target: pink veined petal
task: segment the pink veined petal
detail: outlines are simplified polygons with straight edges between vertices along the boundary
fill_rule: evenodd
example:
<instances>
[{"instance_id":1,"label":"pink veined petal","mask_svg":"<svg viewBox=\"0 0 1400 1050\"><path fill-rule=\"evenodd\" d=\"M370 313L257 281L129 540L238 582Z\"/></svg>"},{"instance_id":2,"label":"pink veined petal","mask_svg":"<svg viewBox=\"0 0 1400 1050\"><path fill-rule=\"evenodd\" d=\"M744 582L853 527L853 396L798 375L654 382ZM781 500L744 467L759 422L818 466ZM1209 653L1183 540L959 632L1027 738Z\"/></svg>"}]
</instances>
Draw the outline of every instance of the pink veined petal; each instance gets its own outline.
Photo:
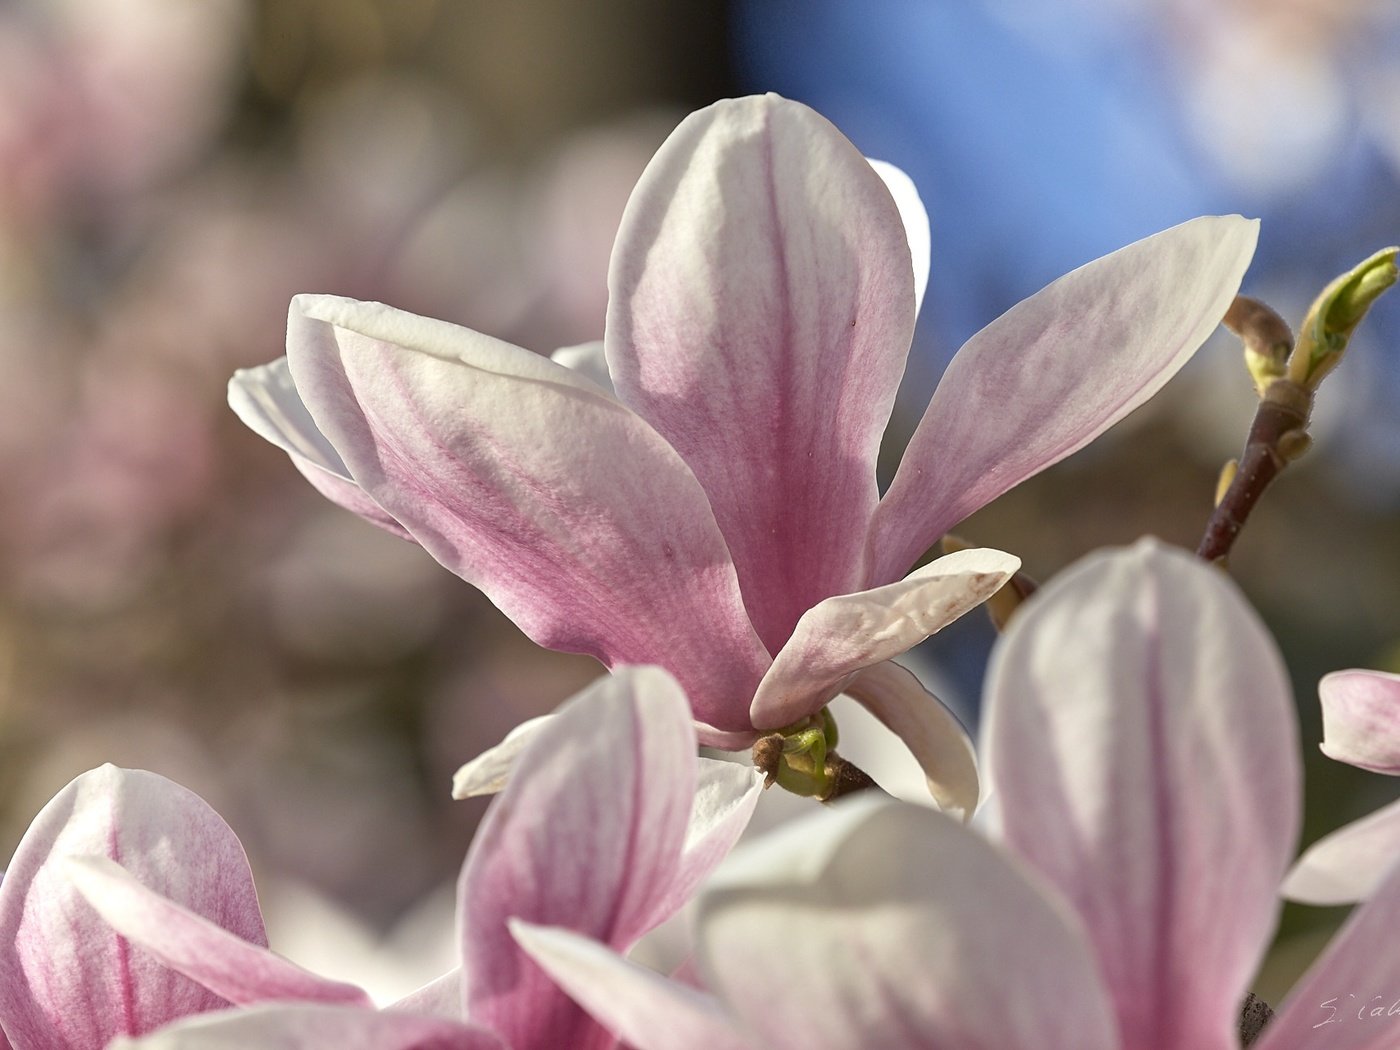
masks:
<instances>
[{"instance_id":1,"label":"pink veined petal","mask_svg":"<svg viewBox=\"0 0 1400 1050\"><path fill-rule=\"evenodd\" d=\"M497 793L504 788L519 756L531 739L547 725L553 715L544 715L529 719L513 728L501 742L460 767L453 777L452 798L459 800Z\"/></svg>"},{"instance_id":2,"label":"pink veined petal","mask_svg":"<svg viewBox=\"0 0 1400 1050\"><path fill-rule=\"evenodd\" d=\"M287 350L292 374L313 418L346 462L352 476L440 562L481 589L536 642L550 648L591 654L607 664L664 663L685 685L697 719L727 733L748 731L747 704L769 659L746 617L733 565L699 483L679 457L643 420L588 380L539 356L468 330L381 306L330 297L300 296L291 305Z\"/></svg>"},{"instance_id":3,"label":"pink veined petal","mask_svg":"<svg viewBox=\"0 0 1400 1050\"><path fill-rule=\"evenodd\" d=\"M1371 899L1357 908L1317 961L1290 992L1252 1050L1391 1050L1400 1044L1400 954L1395 947L1395 934L1400 925L1400 866L1394 866Z\"/></svg>"},{"instance_id":4,"label":"pink veined petal","mask_svg":"<svg viewBox=\"0 0 1400 1050\"><path fill-rule=\"evenodd\" d=\"M156 774L107 766L80 775L43 808L20 843L0 889L0 1023L16 1045L100 1050L117 1034L143 1034L183 1016L224 1007L226 1001L115 933L81 896L59 862L71 853L104 856L121 864L140 881L247 942L266 947L266 936L246 857L234 833L200 797Z\"/></svg>"},{"instance_id":5,"label":"pink veined petal","mask_svg":"<svg viewBox=\"0 0 1400 1050\"><path fill-rule=\"evenodd\" d=\"M863 706L905 743L923 770L931 794L941 810L957 820L968 821L975 812L979 796L979 780L975 750L968 733L953 713L935 696L927 691L913 672L891 662L885 662L862 670L846 685L844 692Z\"/></svg>"},{"instance_id":6,"label":"pink veined petal","mask_svg":"<svg viewBox=\"0 0 1400 1050\"><path fill-rule=\"evenodd\" d=\"M62 867L79 892L115 932L151 954L165 966L196 981L234 1006L274 1000L314 1001L367 1006L373 1005L363 989L321 977L261 946L249 942L139 883L128 871L104 856L61 857Z\"/></svg>"},{"instance_id":7,"label":"pink veined petal","mask_svg":"<svg viewBox=\"0 0 1400 1050\"><path fill-rule=\"evenodd\" d=\"M487 814L472 843L458 886L466 1016L497 1031L514 1048L570 1047L585 1050L610 1045L604 1035L523 953L506 928L510 918L574 929L623 950L664 917L660 905L671 896L696 788L696 740L679 686L660 668L628 668L595 683L561 708L518 757L514 774Z\"/></svg>"},{"instance_id":8,"label":"pink veined petal","mask_svg":"<svg viewBox=\"0 0 1400 1050\"><path fill-rule=\"evenodd\" d=\"M1396 802L1327 835L1308 848L1290 871L1283 885L1283 895L1289 899L1316 905L1335 905L1350 904L1370 898L1384 876L1400 859L1400 802Z\"/></svg>"},{"instance_id":9,"label":"pink veined petal","mask_svg":"<svg viewBox=\"0 0 1400 1050\"><path fill-rule=\"evenodd\" d=\"M1075 270L1009 310L971 338L951 361L872 521L873 585L895 579L947 530L1013 486L1081 448L1155 394L1215 329L1236 293L1254 251L1258 221L1226 216L1199 218L1140 241Z\"/></svg>"},{"instance_id":10,"label":"pink veined petal","mask_svg":"<svg viewBox=\"0 0 1400 1050\"><path fill-rule=\"evenodd\" d=\"M982 744L983 776L997 799L1003 841L1050 880L1082 916L1112 994L1126 1043L1161 1050L1234 1050L1240 1004L1278 916L1277 890L1296 843L1300 785L1296 724L1287 677L1277 651L1255 614L1224 575L1188 554L1145 539L1134 547L1090 556L1055 579L1018 612L993 655L987 689Z\"/></svg>"},{"instance_id":11,"label":"pink veined petal","mask_svg":"<svg viewBox=\"0 0 1400 1050\"><path fill-rule=\"evenodd\" d=\"M513 936L530 957L603 1026L635 1050L765 1050L764 1045L746 1039L724 1007L715 997L626 960L607 946L566 929L538 926L514 919L510 925Z\"/></svg>"},{"instance_id":12,"label":"pink veined petal","mask_svg":"<svg viewBox=\"0 0 1400 1050\"><path fill-rule=\"evenodd\" d=\"M908 1050L1045 1050L1118 1050L1112 1014L1083 933L1068 908L974 832L930 809L884 799L857 806L855 815L820 812L789 836L752 844L744 878L731 877L701 897L697 919L702 974L755 1034L754 1045L775 1050L845 1050L886 1047ZM778 857L766 867L759 851L795 847L808 842L826 863L797 867Z\"/></svg>"},{"instance_id":13,"label":"pink veined petal","mask_svg":"<svg viewBox=\"0 0 1400 1050\"><path fill-rule=\"evenodd\" d=\"M704 486L735 562L749 615L770 652L778 652L803 612L823 598L861 587L866 529L877 500L874 462L909 350L914 321L913 268L902 220L889 190L861 154L826 120L800 104L770 95L719 102L686 118L659 150L631 195L613 251L605 342L609 367L620 398L644 416L679 451Z\"/></svg>"},{"instance_id":14,"label":"pink veined petal","mask_svg":"<svg viewBox=\"0 0 1400 1050\"><path fill-rule=\"evenodd\" d=\"M267 1005L193 1018L141 1039L115 1041L109 1050L512 1050L497 1035L481 1028L446 1019L388 1010L381 1011L360 1007L308 1004L304 1005Z\"/></svg>"},{"instance_id":15,"label":"pink veined petal","mask_svg":"<svg viewBox=\"0 0 1400 1050\"><path fill-rule=\"evenodd\" d=\"M930 275L931 255L931 235L928 214L912 179L901 169L889 162L869 158L870 165L885 183L895 202L904 225L913 265L916 316L921 309Z\"/></svg>"},{"instance_id":16,"label":"pink veined petal","mask_svg":"<svg viewBox=\"0 0 1400 1050\"><path fill-rule=\"evenodd\" d=\"M1018 558L996 550L975 548L951 553L917 570L901 580L875 589L828 598L807 611L760 683L750 711L751 722L760 729L780 728L815 712L840 692L855 672L903 654L994 594L1021 565Z\"/></svg>"},{"instance_id":17,"label":"pink veined petal","mask_svg":"<svg viewBox=\"0 0 1400 1050\"><path fill-rule=\"evenodd\" d=\"M228 386L228 403L240 420L258 435L287 453L296 467L324 497L407 541L413 539L399 523L362 490L351 477L341 457L317 428L293 384L285 356L266 365L236 371Z\"/></svg>"},{"instance_id":18,"label":"pink veined petal","mask_svg":"<svg viewBox=\"0 0 1400 1050\"><path fill-rule=\"evenodd\" d=\"M1400 675L1364 670L1345 670L1326 675L1319 684L1323 721L1324 739L1320 750L1333 759L1376 772L1394 775L1400 774Z\"/></svg>"},{"instance_id":19,"label":"pink veined petal","mask_svg":"<svg viewBox=\"0 0 1400 1050\"><path fill-rule=\"evenodd\" d=\"M559 348L550 355L551 360L589 379L611 395L616 395L607 365L603 342L600 340L573 346Z\"/></svg>"}]
</instances>

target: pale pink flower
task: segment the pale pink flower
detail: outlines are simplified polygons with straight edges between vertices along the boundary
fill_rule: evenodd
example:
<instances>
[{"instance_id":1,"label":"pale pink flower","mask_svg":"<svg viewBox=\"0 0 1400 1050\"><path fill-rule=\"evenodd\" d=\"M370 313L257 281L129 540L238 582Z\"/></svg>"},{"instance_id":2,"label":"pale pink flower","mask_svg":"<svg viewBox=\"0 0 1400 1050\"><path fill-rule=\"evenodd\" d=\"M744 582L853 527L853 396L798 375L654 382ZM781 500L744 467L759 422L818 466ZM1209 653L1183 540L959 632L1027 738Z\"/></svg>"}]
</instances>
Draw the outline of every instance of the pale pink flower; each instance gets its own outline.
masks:
<instances>
[{"instance_id":1,"label":"pale pink flower","mask_svg":"<svg viewBox=\"0 0 1400 1050\"><path fill-rule=\"evenodd\" d=\"M758 797L758 775L734 764L695 760L696 737L684 695L669 674L657 668L632 668L598 683L564 706L519 758L518 771L486 816L464 864L459 885L459 931L463 967L381 1013L359 988L315 976L269 951L247 862L233 832L195 795L153 774L103 767L76 779L42 812L20 846L0 891L0 1027L18 1050L53 1047L100 1050L116 1036L137 1036L142 1047L226 1046L400 1050L416 1047L504 1050L610 1047L614 1041L558 989L516 945L505 925L514 917L579 930L622 951L678 909L739 836Z\"/></svg>"},{"instance_id":2,"label":"pale pink flower","mask_svg":"<svg viewBox=\"0 0 1400 1050\"><path fill-rule=\"evenodd\" d=\"M1354 669L1329 673L1319 683L1324 735L1321 750L1330 757L1366 770L1400 776L1400 675ZM1325 836L1304 852L1285 884L1286 895L1295 900L1320 905L1348 904L1365 899L1376 891L1400 851L1400 802L1395 802Z\"/></svg>"},{"instance_id":3,"label":"pale pink flower","mask_svg":"<svg viewBox=\"0 0 1400 1050\"><path fill-rule=\"evenodd\" d=\"M1147 541L1129 550L1095 555L1055 579L1020 612L994 654L988 685L984 759L999 820L998 844L935 811L888 800L841 806L738 854L699 901L697 968L702 988L676 985L575 934L518 923L515 935L590 1011L638 1050L1085 1050L1236 1050L1241 1003L1270 940L1279 908L1278 889L1297 840L1301 778L1296 722L1283 663L1257 617L1223 574L1187 555ZM1400 955L1393 946L1400 916L1400 869L1396 869L1282 1004L1253 1050L1381 1050L1400 1044L1400 1016L1383 1016L1400 995Z\"/></svg>"},{"instance_id":4,"label":"pale pink flower","mask_svg":"<svg viewBox=\"0 0 1400 1050\"><path fill-rule=\"evenodd\" d=\"M685 119L656 154L630 198L611 258L603 385L555 362L475 332L381 306L325 296L299 296L291 306L286 359L234 376L229 400L247 424L283 449L326 496L413 540L486 594L540 645L591 654L609 666L649 662L668 667L687 689L704 742L732 748L812 714L844 688L906 729L933 707L912 676L886 668L866 687L866 677L995 591L1018 563L1000 552L966 552L903 575L945 530L1020 481L1080 448L1153 394L1207 338L1235 294L1256 242L1256 224L1236 216L1197 219L1084 266L1022 303L973 337L952 362L883 499L876 488L875 457L900 381L928 268L928 222L911 182L893 167L869 163L834 127L808 108L772 95L720 102Z\"/></svg>"}]
</instances>

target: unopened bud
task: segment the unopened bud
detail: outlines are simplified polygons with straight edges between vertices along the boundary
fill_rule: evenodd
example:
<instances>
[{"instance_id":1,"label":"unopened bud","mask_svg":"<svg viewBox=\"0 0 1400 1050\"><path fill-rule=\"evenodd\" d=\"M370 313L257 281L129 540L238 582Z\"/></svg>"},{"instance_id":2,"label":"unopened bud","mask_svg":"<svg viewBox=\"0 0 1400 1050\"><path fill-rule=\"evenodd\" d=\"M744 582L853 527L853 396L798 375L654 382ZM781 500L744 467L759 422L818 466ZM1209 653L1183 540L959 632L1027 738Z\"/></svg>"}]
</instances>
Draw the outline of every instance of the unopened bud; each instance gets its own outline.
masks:
<instances>
[{"instance_id":1,"label":"unopened bud","mask_svg":"<svg viewBox=\"0 0 1400 1050\"><path fill-rule=\"evenodd\" d=\"M1378 252L1347 273L1338 277L1324 289L1312 306L1304 322L1296 350L1289 362L1288 377L1313 391L1320 382L1339 362L1351 335L1377 298L1400 278L1396 262L1400 248L1392 247Z\"/></svg>"},{"instance_id":2,"label":"unopened bud","mask_svg":"<svg viewBox=\"0 0 1400 1050\"><path fill-rule=\"evenodd\" d=\"M1245 364L1261 397L1271 381L1286 374L1289 356L1294 346L1293 335L1286 322L1266 304L1246 296L1237 296L1222 320L1225 327L1239 337L1244 347Z\"/></svg>"}]
</instances>

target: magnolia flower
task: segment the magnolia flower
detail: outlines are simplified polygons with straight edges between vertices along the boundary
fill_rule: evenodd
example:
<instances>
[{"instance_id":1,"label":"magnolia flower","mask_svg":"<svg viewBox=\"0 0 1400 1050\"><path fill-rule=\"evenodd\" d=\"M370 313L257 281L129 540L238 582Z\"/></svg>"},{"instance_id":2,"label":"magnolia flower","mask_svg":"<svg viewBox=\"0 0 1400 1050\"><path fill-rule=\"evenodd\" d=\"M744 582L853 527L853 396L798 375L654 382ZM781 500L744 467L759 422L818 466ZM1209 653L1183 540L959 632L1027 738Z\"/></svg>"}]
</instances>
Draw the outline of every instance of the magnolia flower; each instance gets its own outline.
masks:
<instances>
[{"instance_id":1,"label":"magnolia flower","mask_svg":"<svg viewBox=\"0 0 1400 1050\"><path fill-rule=\"evenodd\" d=\"M1343 670L1326 675L1319 684L1324 734L1321 750L1331 758L1378 773L1400 776L1400 675L1364 670ZM1322 905L1353 903L1371 896L1381 884L1395 857L1400 856L1400 802L1393 803L1322 838L1306 851L1285 882L1285 894L1293 900Z\"/></svg>"},{"instance_id":2,"label":"magnolia flower","mask_svg":"<svg viewBox=\"0 0 1400 1050\"><path fill-rule=\"evenodd\" d=\"M613 1041L546 978L511 939L505 922L515 916L574 928L624 951L683 904L741 833L759 794L757 774L732 764L695 760L696 741L685 698L673 679L660 669L642 667L603 680L563 707L519 758L518 772L488 813L467 855L458 889L462 968L380 1013L359 988L316 977L269 951L246 859L233 832L200 798L154 774L104 767L75 779L35 820L0 887L0 1027L17 1050L57 1047L99 1050L118 1036L147 1036L131 1045L153 1048L219 1046L407 1049L415 1046L492 1050L612 1047Z\"/></svg>"},{"instance_id":3,"label":"magnolia flower","mask_svg":"<svg viewBox=\"0 0 1400 1050\"><path fill-rule=\"evenodd\" d=\"M719 102L686 118L660 149L632 194L612 254L605 342L607 388L568 367L475 332L381 306L325 296L298 296L290 310L286 359L234 376L229 402L251 429L283 448L323 494L388 529L415 539L444 565L481 589L527 634L544 647L591 654L609 666L651 662L670 669L688 692L703 743L734 748L812 715L843 689L903 734L948 743L946 721L912 678L887 663L996 590L1018 563L1000 552L965 551L903 575L944 531L1015 484L1082 447L1157 391L1214 329L1234 295L1254 249L1258 226L1237 216L1197 219L1125 248L1061 278L972 337L950 365L883 499L876 488L875 457L904 367L928 268L929 225L912 183L893 167L869 163L828 121L801 105L771 95Z\"/></svg>"},{"instance_id":4,"label":"magnolia flower","mask_svg":"<svg viewBox=\"0 0 1400 1050\"><path fill-rule=\"evenodd\" d=\"M1187 555L1147 541L1129 550L1092 556L1059 577L1022 609L995 651L987 690L984 756L998 814L999 846L939 812L890 801L846 804L741 853L699 901L697 965L702 989L667 982L577 934L517 922L515 936L581 1003L637 1050L923 1050L1234 1050L1242 1002L1277 920L1279 885L1296 843L1301 778L1295 718L1282 661L1260 622L1224 575ZM1392 944L1400 912L1399 869L1349 923L1281 1007L1254 1050L1380 1050L1400 1043L1400 956Z\"/></svg>"}]
</instances>

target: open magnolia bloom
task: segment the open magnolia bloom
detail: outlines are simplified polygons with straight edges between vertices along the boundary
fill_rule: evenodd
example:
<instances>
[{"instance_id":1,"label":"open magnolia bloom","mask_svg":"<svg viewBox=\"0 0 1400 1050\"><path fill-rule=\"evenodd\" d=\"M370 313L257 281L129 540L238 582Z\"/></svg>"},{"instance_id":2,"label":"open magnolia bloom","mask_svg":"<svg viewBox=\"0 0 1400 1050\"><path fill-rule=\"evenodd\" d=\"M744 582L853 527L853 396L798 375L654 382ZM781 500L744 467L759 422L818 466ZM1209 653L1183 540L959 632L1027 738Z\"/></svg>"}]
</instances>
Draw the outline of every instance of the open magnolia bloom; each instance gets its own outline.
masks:
<instances>
[{"instance_id":1,"label":"open magnolia bloom","mask_svg":"<svg viewBox=\"0 0 1400 1050\"><path fill-rule=\"evenodd\" d=\"M1125 248L1065 276L975 334L951 363L883 499L876 488L875 458L903 371L928 268L929 224L910 181L895 169L870 163L829 123L805 106L770 95L721 102L687 117L659 150L631 196L611 258L604 372L586 347L567 352L576 369L466 329L370 303L303 295L291 304L286 359L234 376L229 401L248 426L286 450L322 493L382 526L419 542L444 565L481 589L539 645L593 655L608 666L647 662L669 668L688 692L703 743L734 749L814 715L843 689L916 738L947 740L921 721L933 704L911 676L889 670L867 690L863 678L993 593L1018 564L997 551L964 551L904 575L942 532L1020 481L1080 448L1155 393L1209 335L1234 297L1255 245L1258 224L1236 216L1199 218Z\"/></svg>"},{"instance_id":2,"label":"open magnolia bloom","mask_svg":"<svg viewBox=\"0 0 1400 1050\"><path fill-rule=\"evenodd\" d=\"M1020 610L994 654L986 696L985 765L999 817L995 842L933 810L890 801L843 803L737 854L698 902L696 958L700 987L679 985L637 968L595 940L523 922L511 926L532 955L595 1015L638 1050L985 1050L1235 1050L1242 1004L1277 918L1279 884L1296 844L1301 776L1295 717L1281 658L1253 612L1219 570L1148 540L1131 549L1092 556L1055 579ZM1254 1050L1381 1050L1400 1044L1400 1017L1383 1016L1400 993L1400 954L1393 949L1400 899L1399 870L1353 917L1264 1031Z\"/></svg>"},{"instance_id":3,"label":"open magnolia bloom","mask_svg":"<svg viewBox=\"0 0 1400 1050\"><path fill-rule=\"evenodd\" d=\"M1321 750L1331 758L1374 772L1400 776L1400 675L1357 669L1330 673L1319 682L1324 734ZM1285 894L1293 900L1320 905L1348 904L1368 898L1380 885L1400 851L1400 802L1395 802L1322 838L1307 849L1285 882Z\"/></svg>"},{"instance_id":4,"label":"open magnolia bloom","mask_svg":"<svg viewBox=\"0 0 1400 1050\"><path fill-rule=\"evenodd\" d=\"M733 764L699 760L688 705L675 680L658 668L629 668L600 681L563 707L520 756L516 774L488 812L466 858L458 888L462 967L388 1010L376 1011L361 989L315 976L269 951L247 861L230 828L197 796L154 774L104 767L77 778L43 810L21 844L0 890L0 1026L15 1050L203 1047L527 1050L610 1048L614 1040L565 996L516 945L505 925L514 916L585 932L622 951L677 910L731 846L746 824L760 790L756 774Z\"/></svg>"}]
</instances>

